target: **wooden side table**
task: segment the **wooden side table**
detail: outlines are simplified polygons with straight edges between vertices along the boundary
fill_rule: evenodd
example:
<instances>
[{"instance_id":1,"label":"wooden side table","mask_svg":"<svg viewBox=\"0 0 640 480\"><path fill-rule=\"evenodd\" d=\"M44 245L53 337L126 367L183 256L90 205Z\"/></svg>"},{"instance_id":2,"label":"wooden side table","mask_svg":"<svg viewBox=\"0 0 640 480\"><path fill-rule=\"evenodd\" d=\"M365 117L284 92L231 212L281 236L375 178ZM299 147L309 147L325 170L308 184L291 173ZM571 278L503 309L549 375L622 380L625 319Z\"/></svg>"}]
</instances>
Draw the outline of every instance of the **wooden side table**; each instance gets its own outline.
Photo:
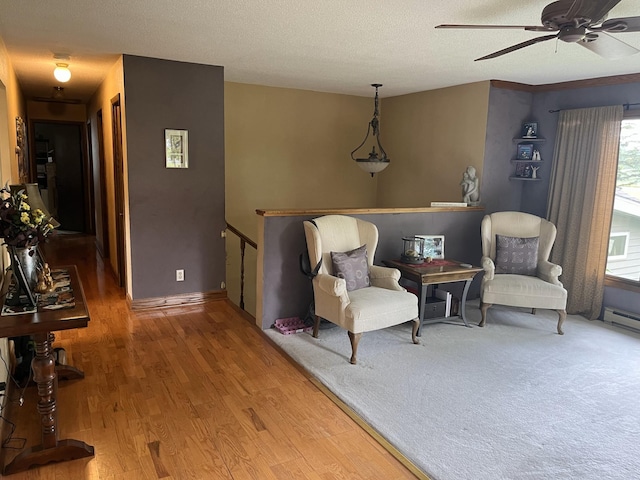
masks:
<instances>
[{"instance_id":1,"label":"wooden side table","mask_svg":"<svg viewBox=\"0 0 640 480\"><path fill-rule=\"evenodd\" d=\"M94 456L94 447L81 441L72 439L59 440L57 424L57 396L58 378L84 378L84 373L76 368L65 365L56 366L52 347L55 331L87 327L90 320L83 289L77 270L74 265L59 267L68 270L74 297L75 306L71 308L38 311L34 313L27 313L0 317L0 337L8 337L32 335L35 343L35 356L32 361L33 378L36 384L39 397L37 408L41 421L41 444L24 450L9 463L3 466L2 475L8 475L53 462L58 462ZM4 294L8 287L11 273L5 276Z\"/></svg>"},{"instance_id":2,"label":"wooden side table","mask_svg":"<svg viewBox=\"0 0 640 480\"><path fill-rule=\"evenodd\" d=\"M404 263L398 260L384 260L383 262L386 266L398 269L403 277L417 284L419 295L419 314L420 326L417 335L421 337L422 327L425 324L436 323L445 321L452 317L442 317L431 319L425 322L424 318L426 305L426 296L429 285L435 285L444 283L465 282L462 297L460 301L460 305L459 316L467 327L469 327L466 317L466 311L465 307L467 294L472 281L476 274L482 270L482 268L473 266L467 267L463 267L463 262L448 259L446 260L435 260L431 263L415 264L410 264Z\"/></svg>"}]
</instances>

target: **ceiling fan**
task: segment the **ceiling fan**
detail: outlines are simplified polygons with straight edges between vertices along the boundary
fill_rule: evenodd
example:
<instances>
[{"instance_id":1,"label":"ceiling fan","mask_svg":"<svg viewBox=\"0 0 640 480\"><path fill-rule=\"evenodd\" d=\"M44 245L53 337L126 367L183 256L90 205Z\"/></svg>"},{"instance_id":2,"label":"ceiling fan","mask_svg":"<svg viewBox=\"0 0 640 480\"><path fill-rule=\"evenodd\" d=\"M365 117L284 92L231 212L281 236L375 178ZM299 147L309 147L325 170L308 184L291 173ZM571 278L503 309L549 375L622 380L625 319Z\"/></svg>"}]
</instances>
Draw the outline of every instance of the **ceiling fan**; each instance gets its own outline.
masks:
<instances>
[{"instance_id":1,"label":"ceiling fan","mask_svg":"<svg viewBox=\"0 0 640 480\"><path fill-rule=\"evenodd\" d=\"M33 97L32 100L39 102L59 103L74 104L78 104L82 103L80 99L67 98L65 94L64 88L59 86L54 86L50 97Z\"/></svg>"},{"instance_id":2,"label":"ceiling fan","mask_svg":"<svg viewBox=\"0 0 640 480\"><path fill-rule=\"evenodd\" d=\"M609 35L627 32L640 32L640 16L617 18L606 20L608 12L622 0L559 0L551 3L543 9L541 17L542 25L536 26L504 25L477 25L443 24L434 28L467 29L520 29L536 32L558 32L553 34L537 37L476 59L476 61L490 59L545 41L555 39L570 43L576 43L603 57L611 59L632 55L640 51L634 47Z\"/></svg>"}]
</instances>

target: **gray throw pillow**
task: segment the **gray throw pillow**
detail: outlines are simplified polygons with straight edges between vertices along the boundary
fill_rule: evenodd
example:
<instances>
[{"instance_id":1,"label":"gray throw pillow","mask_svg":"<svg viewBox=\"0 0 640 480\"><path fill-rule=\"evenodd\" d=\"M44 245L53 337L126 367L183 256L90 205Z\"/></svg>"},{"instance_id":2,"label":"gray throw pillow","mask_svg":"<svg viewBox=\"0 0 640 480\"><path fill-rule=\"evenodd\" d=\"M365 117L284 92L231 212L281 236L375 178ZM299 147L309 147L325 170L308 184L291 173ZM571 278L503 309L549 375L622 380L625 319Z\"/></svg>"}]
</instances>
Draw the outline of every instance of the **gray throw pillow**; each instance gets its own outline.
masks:
<instances>
[{"instance_id":1,"label":"gray throw pillow","mask_svg":"<svg viewBox=\"0 0 640 480\"><path fill-rule=\"evenodd\" d=\"M496 250L495 273L503 273L535 276L537 272L537 264L539 237L533 237L525 238L496 235Z\"/></svg>"},{"instance_id":2,"label":"gray throw pillow","mask_svg":"<svg viewBox=\"0 0 640 480\"><path fill-rule=\"evenodd\" d=\"M353 250L346 252L330 252L331 256L334 276L345 279L347 291L351 291L370 286L369 265L367 255L366 244Z\"/></svg>"}]
</instances>

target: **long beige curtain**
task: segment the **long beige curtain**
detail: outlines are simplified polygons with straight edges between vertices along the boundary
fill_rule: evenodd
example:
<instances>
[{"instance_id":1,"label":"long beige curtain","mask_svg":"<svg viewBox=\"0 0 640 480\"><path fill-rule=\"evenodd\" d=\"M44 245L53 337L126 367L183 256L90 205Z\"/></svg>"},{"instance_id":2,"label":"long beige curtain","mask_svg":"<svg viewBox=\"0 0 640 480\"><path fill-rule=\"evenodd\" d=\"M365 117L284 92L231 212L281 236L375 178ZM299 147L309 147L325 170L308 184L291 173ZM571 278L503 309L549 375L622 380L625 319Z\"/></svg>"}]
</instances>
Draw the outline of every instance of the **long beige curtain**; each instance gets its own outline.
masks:
<instances>
[{"instance_id":1,"label":"long beige curtain","mask_svg":"<svg viewBox=\"0 0 640 480\"><path fill-rule=\"evenodd\" d=\"M593 320L601 314L609 236L616 181L620 131L623 114L623 106L612 106L561 111L557 132L548 204L548 219L557 226L557 237L551 256L552 261L561 265L563 269L561 280L568 292L567 312L582 315Z\"/></svg>"}]
</instances>

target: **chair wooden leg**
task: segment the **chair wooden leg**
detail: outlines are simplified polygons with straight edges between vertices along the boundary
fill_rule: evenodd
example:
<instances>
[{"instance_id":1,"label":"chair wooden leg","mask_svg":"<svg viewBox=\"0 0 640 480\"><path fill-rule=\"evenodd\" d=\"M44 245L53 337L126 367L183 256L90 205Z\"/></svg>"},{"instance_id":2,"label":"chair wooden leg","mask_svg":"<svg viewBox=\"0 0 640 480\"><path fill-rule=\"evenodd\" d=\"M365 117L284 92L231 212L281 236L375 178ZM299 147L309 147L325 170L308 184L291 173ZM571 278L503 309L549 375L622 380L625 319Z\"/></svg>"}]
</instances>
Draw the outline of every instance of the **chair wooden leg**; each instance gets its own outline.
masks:
<instances>
[{"instance_id":1,"label":"chair wooden leg","mask_svg":"<svg viewBox=\"0 0 640 480\"><path fill-rule=\"evenodd\" d=\"M566 310L556 310L558 313L559 317L557 327L557 331L559 335L563 335L564 333L562 329L562 325L566 318Z\"/></svg>"},{"instance_id":2,"label":"chair wooden leg","mask_svg":"<svg viewBox=\"0 0 640 480\"><path fill-rule=\"evenodd\" d=\"M420 342L417 336L417 332L418 332L420 326L420 322L419 318L417 318L413 320L412 339L413 343L415 344L419 344Z\"/></svg>"},{"instance_id":3,"label":"chair wooden leg","mask_svg":"<svg viewBox=\"0 0 640 480\"><path fill-rule=\"evenodd\" d=\"M315 315L314 325L313 332L313 336L314 338L318 338L318 333L320 322L320 317L317 315Z\"/></svg>"},{"instance_id":4,"label":"chair wooden leg","mask_svg":"<svg viewBox=\"0 0 640 480\"><path fill-rule=\"evenodd\" d=\"M350 363L355 365L357 363L357 359L356 359L358 344L360 339L363 333L359 333L355 334L349 331L348 334L351 343L352 349L352 355L350 361Z\"/></svg>"},{"instance_id":5,"label":"chair wooden leg","mask_svg":"<svg viewBox=\"0 0 640 480\"><path fill-rule=\"evenodd\" d=\"M536 314L536 308L532 308L531 310L531 314L534 315Z\"/></svg>"},{"instance_id":6,"label":"chair wooden leg","mask_svg":"<svg viewBox=\"0 0 640 480\"><path fill-rule=\"evenodd\" d=\"M484 327L486 322L486 318L487 310L493 305L491 304L481 302L480 308L481 312L481 320L479 324L477 325L480 327Z\"/></svg>"}]
</instances>

